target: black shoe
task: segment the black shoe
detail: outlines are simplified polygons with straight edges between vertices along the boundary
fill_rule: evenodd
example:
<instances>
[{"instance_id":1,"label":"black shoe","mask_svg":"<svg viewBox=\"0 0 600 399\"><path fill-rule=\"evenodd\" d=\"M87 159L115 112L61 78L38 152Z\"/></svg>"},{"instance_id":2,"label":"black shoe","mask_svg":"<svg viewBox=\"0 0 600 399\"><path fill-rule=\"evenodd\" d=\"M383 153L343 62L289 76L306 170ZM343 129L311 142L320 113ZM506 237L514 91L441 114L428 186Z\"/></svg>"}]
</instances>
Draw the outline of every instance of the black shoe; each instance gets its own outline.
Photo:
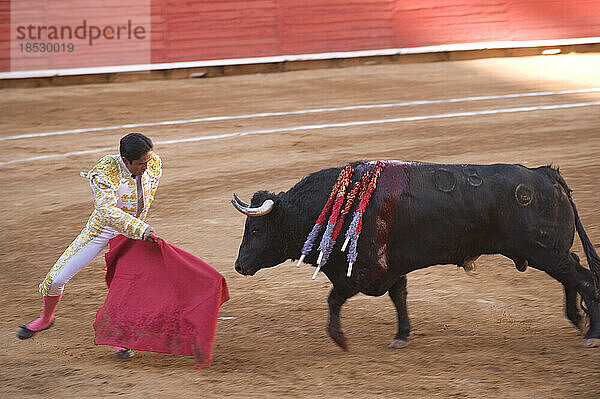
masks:
<instances>
[{"instance_id":1,"label":"black shoe","mask_svg":"<svg viewBox=\"0 0 600 399\"><path fill-rule=\"evenodd\" d=\"M126 359L130 358L134 356L134 351L130 349L124 349L117 352L116 351L116 356L121 359Z\"/></svg>"},{"instance_id":2,"label":"black shoe","mask_svg":"<svg viewBox=\"0 0 600 399\"><path fill-rule=\"evenodd\" d=\"M29 329L25 325L20 327L16 334L19 339L23 340L31 338L38 332L42 331L47 330L53 326L54 322L54 319L48 326L42 329L34 331Z\"/></svg>"}]
</instances>

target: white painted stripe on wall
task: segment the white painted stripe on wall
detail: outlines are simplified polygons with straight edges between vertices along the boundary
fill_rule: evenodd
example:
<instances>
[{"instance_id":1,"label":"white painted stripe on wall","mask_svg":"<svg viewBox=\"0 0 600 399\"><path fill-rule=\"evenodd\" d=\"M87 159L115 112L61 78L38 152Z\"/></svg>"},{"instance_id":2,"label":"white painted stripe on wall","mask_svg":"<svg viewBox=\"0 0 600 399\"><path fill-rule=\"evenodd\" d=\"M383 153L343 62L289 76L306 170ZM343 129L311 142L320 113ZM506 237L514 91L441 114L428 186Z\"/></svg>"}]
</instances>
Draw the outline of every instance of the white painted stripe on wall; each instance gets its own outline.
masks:
<instances>
[{"instance_id":1,"label":"white painted stripe on wall","mask_svg":"<svg viewBox=\"0 0 600 399\"><path fill-rule=\"evenodd\" d=\"M164 126L228 120L246 119L267 117L297 115L317 113L346 111L355 110L400 107L408 106L477 101L545 96L600 92L600 88L590 88L586 89L519 93L501 95L494 95L432 100L422 100L379 104L363 105L329 108L311 109L294 111L274 112L240 115L208 117L191 119L129 124L90 128L74 129L61 131L34 133L0 137L0 141L41 137L50 136L116 130L125 129L132 129L141 127Z\"/></svg>"},{"instance_id":2,"label":"white painted stripe on wall","mask_svg":"<svg viewBox=\"0 0 600 399\"><path fill-rule=\"evenodd\" d=\"M449 118L510 113L576 108L600 105L600 101L596 102L588 102L565 104L534 106L499 109L494 109L466 112L439 114L397 118L349 122L312 125L306 125L284 128L229 133L219 135L203 136L180 139L162 141L154 143L157 145L165 145L182 143L187 142L194 142L255 135L314 130L330 128L336 128L354 126L383 124ZM0 162L0 166L33 161L94 153L111 151L114 147L107 147L81 151L52 154L14 160L4 162Z\"/></svg>"},{"instance_id":3,"label":"white painted stripe on wall","mask_svg":"<svg viewBox=\"0 0 600 399\"><path fill-rule=\"evenodd\" d=\"M210 67L219 66L242 65L285 62L364 57L398 55L475 50L561 46L592 44L600 43L600 37L585 37L583 38L557 39L526 41L501 41L466 43L450 44L431 46L367 50L360 51L334 52L308 54L286 55L267 57L261 57L181 62L129 65L91 67L24 71L0 72L0 79L42 78L46 77L112 73L135 72L143 72L157 70Z\"/></svg>"}]
</instances>

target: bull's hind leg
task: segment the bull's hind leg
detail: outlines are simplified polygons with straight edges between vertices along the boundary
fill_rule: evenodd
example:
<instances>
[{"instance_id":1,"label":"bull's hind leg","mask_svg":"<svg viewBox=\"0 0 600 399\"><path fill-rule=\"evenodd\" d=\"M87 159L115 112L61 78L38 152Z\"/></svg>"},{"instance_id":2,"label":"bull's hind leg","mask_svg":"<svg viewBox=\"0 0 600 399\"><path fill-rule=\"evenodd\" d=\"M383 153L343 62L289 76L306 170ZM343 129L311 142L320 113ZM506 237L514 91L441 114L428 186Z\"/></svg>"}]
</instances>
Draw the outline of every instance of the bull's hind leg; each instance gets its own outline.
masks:
<instances>
[{"instance_id":1,"label":"bull's hind leg","mask_svg":"<svg viewBox=\"0 0 600 399\"><path fill-rule=\"evenodd\" d=\"M565 255L547 254L532 260L536 268L544 271L564 285L565 291L565 300L566 304L565 309L569 320L578 328L582 328L582 319L576 304L577 298L575 291L580 294L586 306L589 317L590 326L584 337L583 346L588 347L596 346L600 340L600 306L595 296L592 272L579 264L579 258L573 253L568 253Z\"/></svg>"},{"instance_id":2,"label":"bull's hind leg","mask_svg":"<svg viewBox=\"0 0 600 399\"><path fill-rule=\"evenodd\" d=\"M406 299L407 295L407 279L405 274L390 288L388 292L396 308L397 314L398 329L393 341L388 345L392 348L402 348L408 345L408 339L411 329L409 318L408 316Z\"/></svg>"},{"instance_id":3,"label":"bull's hind leg","mask_svg":"<svg viewBox=\"0 0 600 399\"><path fill-rule=\"evenodd\" d=\"M346 301L349 298L358 293L358 291L351 290L344 285L340 285L336 286L335 284L328 297L329 313L329 319L327 327L327 331L329 335L342 349L347 350L347 342L341 327L340 317L341 307Z\"/></svg>"},{"instance_id":4,"label":"bull's hind leg","mask_svg":"<svg viewBox=\"0 0 600 399\"><path fill-rule=\"evenodd\" d=\"M568 286L564 285L565 299L565 311L567 318L571 321L574 326L583 333L586 325L586 319L581 313L578 307L577 302L578 298L579 298L577 290L575 286Z\"/></svg>"},{"instance_id":5,"label":"bull's hind leg","mask_svg":"<svg viewBox=\"0 0 600 399\"><path fill-rule=\"evenodd\" d=\"M582 315L578 306L579 297L577 287L575 284L570 285L564 285L565 299L565 311L568 318L573 324L578 329L583 333L588 325L589 321L589 317L586 315ZM588 270L582 267L579 262L579 257L574 253L570 253L573 262L577 265L575 269L580 268L584 270ZM591 278L591 273L586 277L583 278ZM589 271L585 272L589 274Z\"/></svg>"},{"instance_id":6,"label":"bull's hind leg","mask_svg":"<svg viewBox=\"0 0 600 399\"><path fill-rule=\"evenodd\" d=\"M573 325L583 333L587 326L589 322L589 317L584 316L580 311L578 304L579 297L576 285L564 285L565 299L565 311L568 318L573 324ZM570 255L573 259L574 262L580 266L580 259L576 254L571 252Z\"/></svg>"}]
</instances>

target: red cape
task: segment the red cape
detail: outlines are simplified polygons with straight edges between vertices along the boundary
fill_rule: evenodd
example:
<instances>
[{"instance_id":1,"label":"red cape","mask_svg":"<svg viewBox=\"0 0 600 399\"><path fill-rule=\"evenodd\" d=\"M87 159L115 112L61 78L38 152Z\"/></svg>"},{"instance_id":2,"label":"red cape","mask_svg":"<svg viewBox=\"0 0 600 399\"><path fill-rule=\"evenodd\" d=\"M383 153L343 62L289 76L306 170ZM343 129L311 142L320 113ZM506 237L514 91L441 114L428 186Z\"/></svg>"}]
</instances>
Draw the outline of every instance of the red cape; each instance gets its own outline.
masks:
<instances>
[{"instance_id":1,"label":"red cape","mask_svg":"<svg viewBox=\"0 0 600 399\"><path fill-rule=\"evenodd\" d=\"M98 310L94 327L96 331L95 344L115 345L137 350L193 356L198 366L210 364L219 308L229 297L227 285L224 277L203 261L187 252L159 238L157 243L133 240L120 235L110 240L110 250L105 256L107 268L106 280L109 290L104 305Z\"/></svg>"}]
</instances>

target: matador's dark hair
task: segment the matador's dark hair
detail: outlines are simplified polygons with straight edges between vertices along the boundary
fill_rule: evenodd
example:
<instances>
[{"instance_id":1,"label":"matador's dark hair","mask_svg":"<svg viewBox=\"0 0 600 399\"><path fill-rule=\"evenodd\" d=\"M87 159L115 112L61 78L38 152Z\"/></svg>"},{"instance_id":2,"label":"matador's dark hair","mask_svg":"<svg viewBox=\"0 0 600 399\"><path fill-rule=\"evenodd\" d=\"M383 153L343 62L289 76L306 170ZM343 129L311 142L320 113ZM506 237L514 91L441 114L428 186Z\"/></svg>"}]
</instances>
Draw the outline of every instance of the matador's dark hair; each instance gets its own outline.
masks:
<instances>
[{"instance_id":1,"label":"matador's dark hair","mask_svg":"<svg viewBox=\"0 0 600 399\"><path fill-rule=\"evenodd\" d=\"M130 133L121 138L120 143L120 152L121 156L131 162L140 158L147 153L153 149L153 144L150 138L140 133Z\"/></svg>"}]
</instances>

